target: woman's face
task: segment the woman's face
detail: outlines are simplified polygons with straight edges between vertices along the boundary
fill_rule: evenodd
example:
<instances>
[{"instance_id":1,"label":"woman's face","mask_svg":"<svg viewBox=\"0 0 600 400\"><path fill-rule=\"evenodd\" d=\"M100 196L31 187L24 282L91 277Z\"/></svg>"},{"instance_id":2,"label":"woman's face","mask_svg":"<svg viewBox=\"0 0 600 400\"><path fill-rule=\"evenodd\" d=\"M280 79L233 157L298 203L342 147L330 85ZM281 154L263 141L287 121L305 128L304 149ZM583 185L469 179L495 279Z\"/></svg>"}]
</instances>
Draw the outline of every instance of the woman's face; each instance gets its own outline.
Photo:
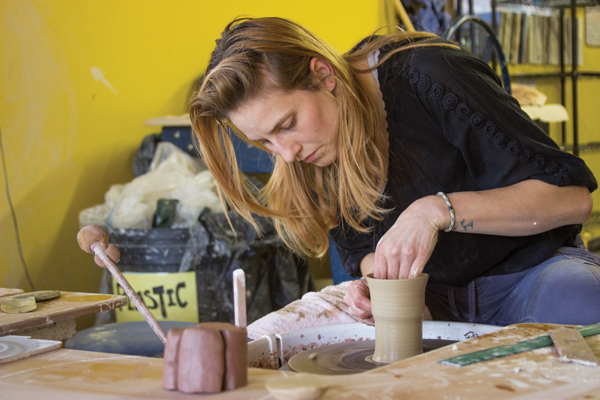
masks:
<instances>
[{"instance_id":1,"label":"woman's face","mask_svg":"<svg viewBox=\"0 0 600 400\"><path fill-rule=\"evenodd\" d=\"M327 92L334 90L336 82L332 77L327 77L320 81L323 90L294 90L290 92L286 92L279 90L267 90L248 100L227 116L232 123L251 140L260 142L268 149L274 153L279 155L287 162L302 161L322 167L332 164L337 159L337 120L338 106L336 100Z\"/></svg>"}]
</instances>

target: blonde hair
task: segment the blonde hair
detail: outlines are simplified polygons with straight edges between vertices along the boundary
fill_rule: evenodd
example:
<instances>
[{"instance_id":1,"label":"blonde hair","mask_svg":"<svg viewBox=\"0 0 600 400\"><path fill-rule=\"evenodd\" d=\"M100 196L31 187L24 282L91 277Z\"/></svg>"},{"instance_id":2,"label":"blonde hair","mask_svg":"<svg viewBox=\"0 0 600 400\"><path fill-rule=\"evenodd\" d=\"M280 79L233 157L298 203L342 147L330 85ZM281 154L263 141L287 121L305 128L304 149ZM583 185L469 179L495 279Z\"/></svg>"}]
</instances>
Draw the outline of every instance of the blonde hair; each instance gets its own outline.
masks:
<instances>
[{"instance_id":1,"label":"blonde hair","mask_svg":"<svg viewBox=\"0 0 600 400\"><path fill-rule=\"evenodd\" d=\"M343 55L306 29L291 21L279 18L235 19L226 27L213 52L201 86L191 103L190 116L203 159L218 183L219 196L259 230L252 213L272 218L279 234L292 251L301 255L323 256L329 248L328 232L342 221L359 232L369 232L366 219L380 219L388 212L381 206L382 192L387 172L386 158L387 136L384 123L374 99L358 80L358 75L375 69L360 70L355 62L362 60L376 49L391 45L393 49L380 60L375 68L397 52L416 47L441 45L431 42L437 36L423 32L399 32L369 38L364 47ZM274 170L267 185L259 191L247 180L239 170L231 140L226 132L229 128L244 140L267 151L260 143L252 142L232 124L227 115L247 100L260 93L268 86L284 91L303 90L322 90L314 85L310 67L311 58L323 59L333 67L336 84L334 97L338 104L338 158L331 166L321 167L299 161L287 163L279 156L274 156L275 162Z\"/></svg>"}]
</instances>

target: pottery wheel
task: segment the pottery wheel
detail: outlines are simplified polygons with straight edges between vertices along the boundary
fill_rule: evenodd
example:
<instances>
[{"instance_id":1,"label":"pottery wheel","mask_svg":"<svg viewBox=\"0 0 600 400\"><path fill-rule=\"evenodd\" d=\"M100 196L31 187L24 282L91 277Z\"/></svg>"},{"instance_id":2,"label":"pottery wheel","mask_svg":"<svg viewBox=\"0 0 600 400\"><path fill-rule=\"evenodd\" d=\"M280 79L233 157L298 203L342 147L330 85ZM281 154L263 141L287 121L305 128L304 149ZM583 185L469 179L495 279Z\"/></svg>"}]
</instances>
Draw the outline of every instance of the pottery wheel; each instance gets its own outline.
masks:
<instances>
[{"instance_id":1,"label":"pottery wheel","mask_svg":"<svg viewBox=\"0 0 600 400\"><path fill-rule=\"evenodd\" d=\"M379 367L388 365L384 363L379 363L372 360L375 348L375 340L368 341L359 341L347 342L324 346L294 355L288 362L288 366L294 371L314 374L339 375L359 373ZM457 342L446 340L423 339L423 352L439 348Z\"/></svg>"}]
</instances>

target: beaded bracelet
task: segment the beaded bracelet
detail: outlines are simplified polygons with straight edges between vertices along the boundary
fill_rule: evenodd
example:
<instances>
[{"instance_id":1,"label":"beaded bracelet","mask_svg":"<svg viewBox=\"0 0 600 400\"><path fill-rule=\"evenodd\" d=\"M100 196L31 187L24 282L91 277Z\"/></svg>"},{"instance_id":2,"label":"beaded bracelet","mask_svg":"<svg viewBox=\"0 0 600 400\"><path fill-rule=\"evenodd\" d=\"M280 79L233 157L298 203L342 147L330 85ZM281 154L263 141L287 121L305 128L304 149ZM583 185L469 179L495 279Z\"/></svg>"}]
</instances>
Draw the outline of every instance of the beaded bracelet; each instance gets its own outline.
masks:
<instances>
[{"instance_id":1,"label":"beaded bracelet","mask_svg":"<svg viewBox=\"0 0 600 400\"><path fill-rule=\"evenodd\" d=\"M438 192L437 195L441 196L444 200L445 201L447 206L450 213L451 221L450 219L450 224L448 228L443 231L447 232L451 232L454 226L455 221L455 217L453 208L448 198L445 193L442 192Z\"/></svg>"}]
</instances>

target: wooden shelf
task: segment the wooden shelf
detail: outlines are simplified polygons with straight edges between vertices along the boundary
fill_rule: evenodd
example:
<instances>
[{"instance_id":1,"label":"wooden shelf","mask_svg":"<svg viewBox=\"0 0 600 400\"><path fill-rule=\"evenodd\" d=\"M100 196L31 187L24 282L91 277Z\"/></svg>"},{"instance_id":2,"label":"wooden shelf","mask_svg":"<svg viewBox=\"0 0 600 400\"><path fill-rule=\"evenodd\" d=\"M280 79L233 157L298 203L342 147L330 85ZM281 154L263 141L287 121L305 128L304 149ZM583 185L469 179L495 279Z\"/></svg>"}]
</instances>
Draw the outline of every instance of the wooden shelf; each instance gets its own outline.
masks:
<instances>
[{"instance_id":1,"label":"wooden shelf","mask_svg":"<svg viewBox=\"0 0 600 400\"><path fill-rule=\"evenodd\" d=\"M578 80L581 78L591 78L600 77L600 73L579 71L578 61L578 48L577 41L578 33L576 8L596 5L600 5L600 0L491 0L492 10L492 26L497 32L496 11L498 6L529 6L537 8L554 8L560 10L560 62L559 64L560 72L556 73L540 74L519 74L518 77L527 77L545 79L559 79L561 90L561 105L566 106L566 92L565 88L567 79L571 79L572 89L572 107L570 114L573 131L573 136L572 145L566 145L566 123L562 125L562 144L565 149L570 149L577 157L584 148L587 151L595 150L597 146L591 144L587 145L579 145ZM566 7L571 10L570 21L571 19L571 62L570 69L567 69L567 64L564 58L564 28L563 23Z\"/></svg>"}]
</instances>

